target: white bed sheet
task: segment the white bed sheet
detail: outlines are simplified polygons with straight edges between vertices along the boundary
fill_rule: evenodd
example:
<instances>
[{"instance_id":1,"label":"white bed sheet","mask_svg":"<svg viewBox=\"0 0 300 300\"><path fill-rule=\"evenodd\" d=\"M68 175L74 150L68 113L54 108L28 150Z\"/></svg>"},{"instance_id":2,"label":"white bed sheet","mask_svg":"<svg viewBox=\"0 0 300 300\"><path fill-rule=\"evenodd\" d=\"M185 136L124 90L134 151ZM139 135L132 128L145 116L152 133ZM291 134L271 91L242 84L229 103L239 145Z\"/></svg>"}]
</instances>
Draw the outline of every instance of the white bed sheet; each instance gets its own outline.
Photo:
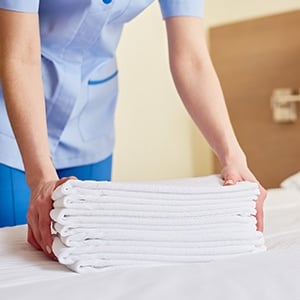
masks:
<instances>
[{"instance_id":1,"label":"white bed sheet","mask_svg":"<svg viewBox=\"0 0 300 300\"><path fill-rule=\"evenodd\" d=\"M86 274L80 274L74 273L57 263L49 260L41 253L33 249L26 242L26 226L20 226L0 229L0 299L14 300L67 299L136 300L180 300L197 300L201 299L210 300L251 300L255 299L288 300L300 300L300 190L273 189L269 191L265 207L265 235L268 251L263 253L249 255L203 264L190 264L154 267L145 267L125 269L108 269L98 273Z\"/></svg>"}]
</instances>

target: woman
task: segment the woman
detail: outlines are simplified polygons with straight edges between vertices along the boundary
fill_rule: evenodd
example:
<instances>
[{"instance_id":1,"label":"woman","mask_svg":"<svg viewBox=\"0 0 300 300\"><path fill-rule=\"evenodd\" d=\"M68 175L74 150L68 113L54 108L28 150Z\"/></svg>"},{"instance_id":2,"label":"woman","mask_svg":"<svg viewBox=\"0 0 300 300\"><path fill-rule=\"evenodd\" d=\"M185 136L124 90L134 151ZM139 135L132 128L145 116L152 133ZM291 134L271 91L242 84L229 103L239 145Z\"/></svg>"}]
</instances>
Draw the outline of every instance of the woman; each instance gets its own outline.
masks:
<instances>
[{"instance_id":1,"label":"woman","mask_svg":"<svg viewBox=\"0 0 300 300\"><path fill-rule=\"evenodd\" d=\"M17 196L16 191L26 190L26 180L30 191L30 203L28 213L28 241L36 248L42 250L51 257L51 237L49 212L51 208L51 192L61 183L73 175L81 179L110 180L111 163L114 141L113 120L117 94L117 68L115 60L115 53L124 23L132 19L155 0L59 0L55 1L37 0L0 0L0 53L2 94L0 98L1 108L0 131L0 164L1 180L10 181L12 187L2 199L13 199L15 203L5 203L3 209L23 207L20 220L24 217L27 206L24 194ZM235 136L230 122L219 82L211 62L205 42L205 34L202 23L203 5L202 0L160 0L161 10L166 23L171 71L179 94L186 108L198 127L202 132L222 164L222 174L225 184L232 184L242 180L257 181L248 168L245 156ZM263 230L263 213L262 208L265 192L261 186L261 195L257 205L257 230Z\"/></svg>"}]
</instances>

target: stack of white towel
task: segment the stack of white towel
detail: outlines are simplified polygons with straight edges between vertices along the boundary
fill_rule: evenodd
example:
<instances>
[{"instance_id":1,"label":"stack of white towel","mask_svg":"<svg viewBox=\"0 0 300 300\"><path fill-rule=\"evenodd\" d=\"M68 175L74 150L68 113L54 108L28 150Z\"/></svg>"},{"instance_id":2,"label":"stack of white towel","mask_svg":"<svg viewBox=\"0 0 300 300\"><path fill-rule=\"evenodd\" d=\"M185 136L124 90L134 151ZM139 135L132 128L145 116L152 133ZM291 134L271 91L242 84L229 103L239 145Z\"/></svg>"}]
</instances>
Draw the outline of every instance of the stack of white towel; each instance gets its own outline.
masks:
<instances>
[{"instance_id":1,"label":"stack of white towel","mask_svg":"<svg viewBox=\"0 0 300 300\"><path fill-rule=\"evenodd\" d=\"M51 216L56 234L52 248L60 263L77 272L84 272L93 271L109 267L115 267L141 265L155 265L173 263L198 263L245 254L254 253L265 250L264 240L262 234L256 230L255 206L259 191L257 183L243 182L230 186L224 186L218 175L204 177L167 181L139 183L119 182L104 182L71 180L66 182L55 190L52 197L54 208L51 212Z\"/></svg>"}]
</instances>

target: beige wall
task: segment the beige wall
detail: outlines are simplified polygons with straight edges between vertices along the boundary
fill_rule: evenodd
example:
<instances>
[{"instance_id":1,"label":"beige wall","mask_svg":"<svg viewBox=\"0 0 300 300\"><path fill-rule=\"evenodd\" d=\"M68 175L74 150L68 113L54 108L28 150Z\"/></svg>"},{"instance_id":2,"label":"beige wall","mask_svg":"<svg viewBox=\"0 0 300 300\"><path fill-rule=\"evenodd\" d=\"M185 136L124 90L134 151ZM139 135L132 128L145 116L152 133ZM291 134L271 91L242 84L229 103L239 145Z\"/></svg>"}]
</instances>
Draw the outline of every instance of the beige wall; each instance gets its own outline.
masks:
<instances>
[{"instance_id":1,"label":"beige wall","mask_svg":"<svg viewBox=\"0 0 300 300\"><path fill-rule=\"evenodd\" d=\"M300 9L300 0L250 0L252 1L244 0L206 0L205 5L205 18L207 26L211 26L234 22L246 19L268 15L296 9Z\"/></svg>"},{"instance_id":2,"label":"beige wall","mask_svg":"<svg viewBox=\"0 0 300 300\"><path fill-rule=\"evenodd\" d=\"M154 3L145 12L132 22L126 25L118 51L118 56L120 80L120 94L116 119L116 126L117 140L114 158L113 178L117 180L144 180L183 177L194 176L198 167L195 161L195 136L192 123L177 95L169 70L165 29L158 5ZM210 163L210 158L207 159L208 148L203 146L204 159ZM203 163L204 170L209 168Z\"/></svg>"},{"instance_id":3,"label":"beige wall","mask_svg":"<svg viewBox=\"0 0 300 300\"><path fill-rule=\"evenodd\" d=\"M117 110L116 123L117 140L114 157L113 180L145 180L206 175L212 172L212 156L207 144L192 123L176 93L169 71L165 30L157 1L132 22L126 25L118 51L120 79L120 96ZM205 22L207 27L259 16L300 8L300 0L228 0L224 1L216 0L206 0Z\"/></svg>"}]
</instances>

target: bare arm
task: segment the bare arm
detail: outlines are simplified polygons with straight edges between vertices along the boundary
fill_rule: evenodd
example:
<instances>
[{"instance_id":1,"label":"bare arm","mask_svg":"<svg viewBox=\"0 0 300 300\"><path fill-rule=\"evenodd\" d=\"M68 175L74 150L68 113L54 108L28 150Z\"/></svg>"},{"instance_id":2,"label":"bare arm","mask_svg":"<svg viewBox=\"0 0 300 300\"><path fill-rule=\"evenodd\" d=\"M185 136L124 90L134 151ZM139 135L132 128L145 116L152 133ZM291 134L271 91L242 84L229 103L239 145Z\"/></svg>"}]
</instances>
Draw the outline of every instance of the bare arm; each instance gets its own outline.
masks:
<instances>
[{"instance_id":1,"label":"bare arm","mask_svg":"<svg viewBox=\"0 0 300 300\"><path fill-rule=\"evenodd\" d=\"M41 57L39 33L38 18L37 14L22 13L0 10L0 43L1 79L8 113L22 156L26 172L28 185L33 185L41 179L47 180L49 176L52 179L55 174L50 158L48 143L45 112L45 108L41 74Z\"/></svg>"},{"instance_id":2,"label":"bare arm","mask_svg":"<svg viewBox=\"0 0 300 300\"><path fill-rule=\"evenodd\" d=\"M201 19L190 17L173 17L167 19L166 22L168 37L170 64L172 74L179 94L186 108L194 121L203 134L213 150L216 154L223 168L221 172L225 183L229 184L244 180L257 181L254 176L248 168L245 154L242 150L237 140L232 127L219 81L209 55L205 39L205 33ZM257 206L257 213L258 229L263 231L263 212L262 207L265 196L265 191L261 186L261 196Z\"/></svg>"},{"instance_id":3,"label":"bare arm","mask_svg":"<svg viewBox=\"0 0 300 300\"><path fill-rule=\"evenodd\" d=\"M48 141L45 108L41 72L41 56L39 32L38 15L33 13L22 13L4 10L0 10L0 76L9 118L21 153L25 168L27 182L31 190L31 203L28 216L29 225L28 240L37 248L42 249L47 252L46 245L51 246L50 222L49 211L51 208L51 202L50 195L57 180L58 180L56 172L51 162Z\"/></svg>"}]
</instances>

